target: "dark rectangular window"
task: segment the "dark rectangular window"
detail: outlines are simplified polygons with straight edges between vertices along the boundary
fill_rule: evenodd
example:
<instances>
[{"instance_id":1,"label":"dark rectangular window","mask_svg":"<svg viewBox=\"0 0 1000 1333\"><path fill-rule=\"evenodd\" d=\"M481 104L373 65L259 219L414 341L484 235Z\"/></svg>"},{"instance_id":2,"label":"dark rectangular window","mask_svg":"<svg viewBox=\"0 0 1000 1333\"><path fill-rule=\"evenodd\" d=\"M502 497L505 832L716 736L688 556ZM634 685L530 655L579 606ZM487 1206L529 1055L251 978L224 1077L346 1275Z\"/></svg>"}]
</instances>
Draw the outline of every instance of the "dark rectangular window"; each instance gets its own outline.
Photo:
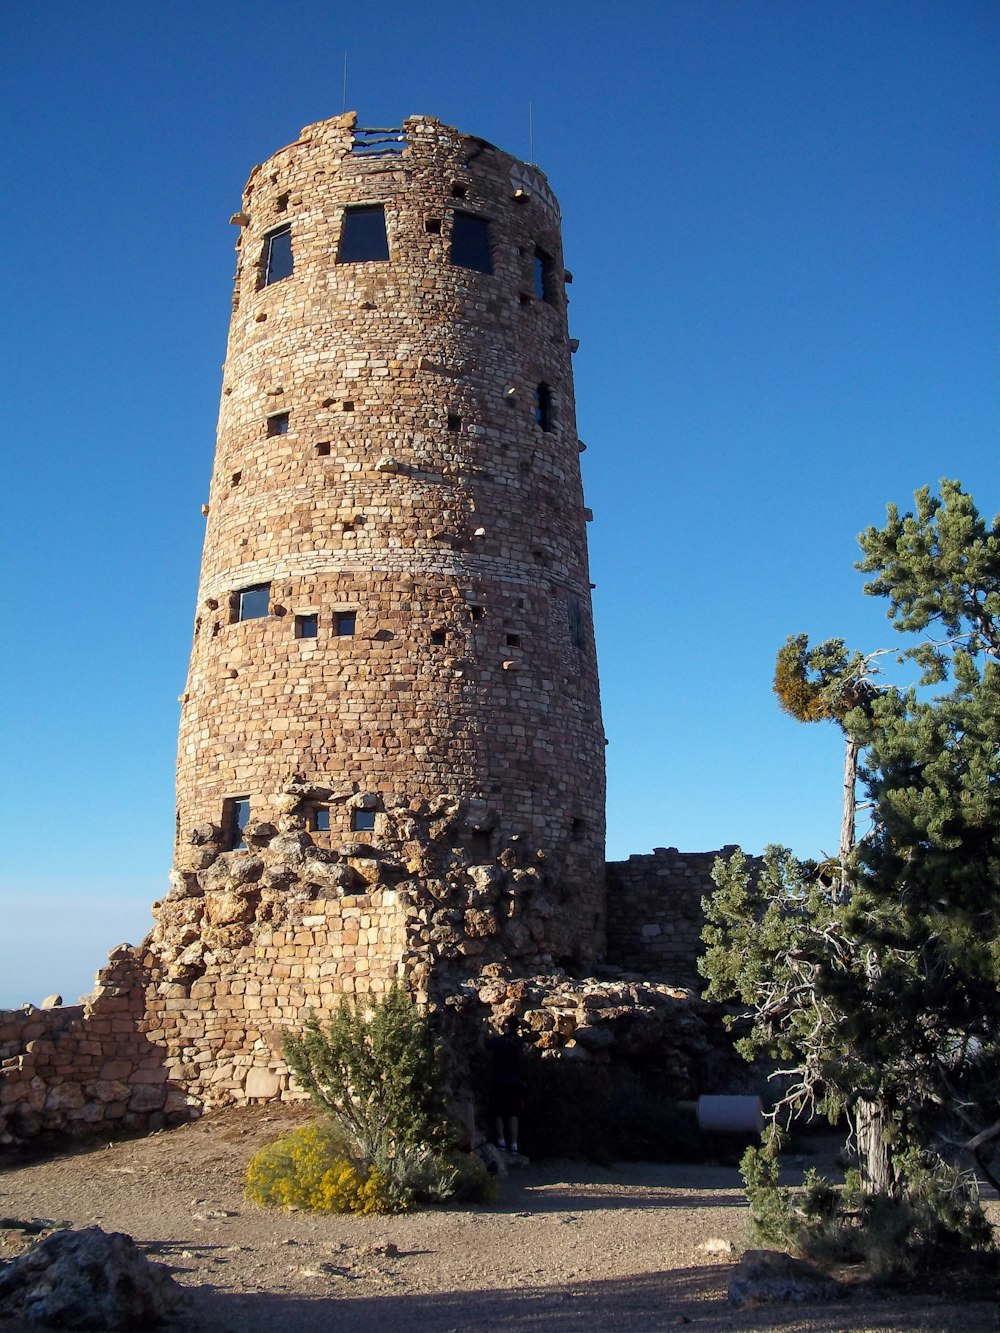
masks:
<instances>
[{"instance_id":1,"label":"dark rectangular window","mask_svg":"<svg viewBox=\"0 0 1000 1333\"><path fill-rule=\"evenodd\" d=\"M318 617L314 614L295 615L295 634L296 638L313 638L317 637L318 629Z\"/></svg>"},{"instance_id":2,"label":"dark rectangular window","mask_svg":"<svg viewBox=\"0 0 1000 1333\"><path fill-rule=\"evenodd\" d=\"M352 812L351 823L352 831L360 832L365 831L365 832L374 830L375 826L375 810L356 809Z\"/></svg>"},{"instance_id":3,"label":"dark rectangular window","mask_svg":"<svg viewBox=\"0 0 1000 1333\"><path fill-rule=\"evenodd\" d=\"M534 392L535 418L536 423L543 431L551 431L553 422L552 403L552 395L549 386L544 383L539 383Z\"/></svg>"},{"instance_id":4,"label":"dark rectangular window","mask_svg":"<svg viewBox=\"0 0 1000 1333\"><path fill-rule=\"evenodd\" d=\"M357 613L354 611L336 611L334 618L334 631L337 636L351 636L355 634Z\"/></svg>"},{"instance_id":5,"label":"dark rectangular window","mask_svg":"<svg viewBox=\"0 0 1000 1333\"><path fill-rule=\"evenodd\" d=\"M326 832L330 831L330 810L326 807L316 807L311 811L310 825L313 830Z\"/></svg>"},{"instance_id":6,"label":"dark rectangular window","mask_svg":"<svg viewBox=\"0 0 1000 1333\"><path fill-rule=\"evenodd\" d=\"M224 802L223 821L225 840L230 850L242 850L246 848L244 832L250 817L250 797L237 797L228 799Z\"/></svg>"},{"instance_id":7,"label":"dark rectangular window","mask_svg":"<svg viewBox=\"0 0 1000 1333\"><path fill-rule=\"evenodd\" d=\"M293 271L293 261L290 225L266 237L263 265L263 285L269 285L291 275Z\"/></svg>"},{"instance_id":8,"label":"dark rectangular window","mask_svg":"<svg viewBox=\"0 0 1000 1333\"><path fill-rule=\"evenodd\" d=\"M583 649L584 643L583 616L581 604L578 598L567 598L567 614L570 639L573 646L579 649Z\"/></svg>"},{"instance_id":9,"label":"dark rectangular window","mask_svg":"<svg viewBox=\"0 0 1000 1333\"><path fill-rule=\"evenodd\" d=\"M431 631L431 642L433 645L440 646L446 644L446 631L438 629Z\"/></svg>"},{"instance_id":10,"label":"dark rectangular window","mask_svg":"<svg viewBox=\"0 0 1000 1333\"><path fill-rule=\"evenodd\" d=\"M339 263L383 261L390 259L386 231L384 206L349 207L344 213L338 258Z\"/></svg>"},{"instance_id":11,"label":"dark rectangular window","mask_svg":"<svg viewBox=\"0 0 1000 1333\"><path fill-rule=\"evenodd\" d=\"M464 267L488 274L493 272L489 233L489 221L477 215L461 212L455 212L453 218L450 260L452 264Z\"/></svg>"},{"instance_id":12,"label":"dark rectangular window","mask_svg":"<svg viewBox=\"0 0 1000 1333\"><path fill-rule=\"evenodd\" d=\"M253 585L238 592L238 609L237 619L242 621L265 617L269 614L270 590L270 584Z\"/></svg>"},{"instance_id":13,"label":"dark rectangular window","mask_svg":"<svg viewBox=\"0 0 1000 1333\"><path fill-rule=\"evenodd\" d=\"M267 437L273 437L287 434L289 430L289 412L283 412L270 415L267 418Z\"/></svg>"},{"instance_id":14,"label":"dark rectangular window","mask_svg":"<svg viewBox=\"0 0 1000 1333\"><path fill-rule=\"evenodd\" d=\"M534 293L537 298L542 300L551 301L553 289L552 278L552 260L541 248L535 248L533 260L533 279Z\"/></svg>"},{"instance_id":15,"label":"dark rectangular window","mask_svg":"<svg viewBox=\"0 0 1000 1333\"><path fill-rule=\"evenodd\" d=\"M462 427L462 416L450 412L447 416L447 429L450 431L459 431Z\"/></svg>"}]
</instances>

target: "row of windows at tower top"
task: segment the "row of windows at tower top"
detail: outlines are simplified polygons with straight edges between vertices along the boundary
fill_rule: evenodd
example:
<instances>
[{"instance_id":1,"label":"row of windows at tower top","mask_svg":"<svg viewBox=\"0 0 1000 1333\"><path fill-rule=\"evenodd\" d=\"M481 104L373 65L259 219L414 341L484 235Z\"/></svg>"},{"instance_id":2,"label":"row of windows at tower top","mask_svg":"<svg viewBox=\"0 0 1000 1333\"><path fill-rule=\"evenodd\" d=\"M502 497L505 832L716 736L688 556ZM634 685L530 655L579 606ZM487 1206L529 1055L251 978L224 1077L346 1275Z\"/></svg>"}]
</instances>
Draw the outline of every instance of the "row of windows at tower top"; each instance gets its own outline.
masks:
<instances>
[{"instance_id":1,"label":"row of windows at tower top","mask_svg":"<svg viewBox=\"0 0 1000 1333\"><path fill-rule=\"evenodd\" d=\"M345 210L337 256L337 263L354 263L388 261L390 257L384 205L351 206ZM476 214L456 211L453 216L449 261L455 265L488 274L493 272L490 221ZM266 236L261 260L259 285L266 286L290 276L294 271L291 225L287 224ZM542 248L535 247L532 257L532 277L533 295L540 300L554 301L556 291L553 260ZM441 229L441 219L432 218L427 221L427 231L438 233Z\"/></svg>"}]
</instances>

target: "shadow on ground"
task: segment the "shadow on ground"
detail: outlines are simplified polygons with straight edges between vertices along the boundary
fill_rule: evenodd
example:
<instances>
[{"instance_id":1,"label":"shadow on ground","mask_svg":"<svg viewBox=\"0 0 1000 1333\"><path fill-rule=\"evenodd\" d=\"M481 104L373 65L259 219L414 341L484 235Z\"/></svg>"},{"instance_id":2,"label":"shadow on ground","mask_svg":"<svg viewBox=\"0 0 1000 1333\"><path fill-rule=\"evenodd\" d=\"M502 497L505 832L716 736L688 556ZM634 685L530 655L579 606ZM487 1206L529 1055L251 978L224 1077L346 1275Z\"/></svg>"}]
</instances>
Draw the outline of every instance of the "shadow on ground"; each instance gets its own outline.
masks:
<instances>
[{"instance_id":1,"label":"shadow on ground","mask_svg":"<svg viewBox=\"0 0 1000 1333\"><path fill-rule=\"evenodd\" d=\"M722 1267L669 1270L622 1279L515 1289L454 1291L429 1295L362 1297L339 1295L223 1294L206 1287L194 1289L192 1305L183 1325L183 1333L268 1333L282 1327L305 1333L336 1329L338 1333L365 1333L388 1329L395 1333L511 1333L525 1329L552 1333L655 1333L689 1324L700 1333L766 1330L795 1333L996 1333L1000 1307L986 1301L958 1309L926 1300L910 1308L860 1293L827 1305L793 1305L747 1310L730 1309L724 1293L730 1267Z\"/></svg>"}]
</instances>

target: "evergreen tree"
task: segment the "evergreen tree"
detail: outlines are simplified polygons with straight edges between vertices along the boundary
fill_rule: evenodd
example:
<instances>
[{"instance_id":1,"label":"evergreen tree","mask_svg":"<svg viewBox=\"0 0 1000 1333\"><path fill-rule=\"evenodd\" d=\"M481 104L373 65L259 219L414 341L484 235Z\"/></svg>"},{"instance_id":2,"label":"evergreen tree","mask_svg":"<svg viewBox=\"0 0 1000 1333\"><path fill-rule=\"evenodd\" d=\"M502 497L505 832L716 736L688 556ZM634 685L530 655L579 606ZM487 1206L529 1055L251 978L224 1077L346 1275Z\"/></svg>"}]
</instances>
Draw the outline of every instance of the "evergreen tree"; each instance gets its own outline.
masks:
<instances>
[{"instance_id":1,"label":"evergreen tree","mask_svg":"<svg viewBox=\"0 0 1000 1333\"><path fill-rule=\"evenodd\" d=\"M743 1000L753 1021L740 1046L751 1059L767 1052L785 1061L791 1082L783 1104L792 1110L847 1111L857 1138L866 1188L902 1201L925 1179L913 1150L967 1151L996 1179L1000 1075L1000 518L988 528L957 482L943 481L940 498L918 491L915 511L902 516L890 505L886 526L860 534L867 593L888 598L895 628L923 636L902 654L923 668L920 681L910 690L870 687L871 659L849 654L838 640L811 650L802 636L789 641L778 655L775 685L783 706L801 719L834 718L860 758L860 780L872 811L872 832L842 855L836 873L770 848L756 876L741 856L716 867L717 892L707 901L706 954L702 964L711 998Z\"/></svg>"}]
</instances>

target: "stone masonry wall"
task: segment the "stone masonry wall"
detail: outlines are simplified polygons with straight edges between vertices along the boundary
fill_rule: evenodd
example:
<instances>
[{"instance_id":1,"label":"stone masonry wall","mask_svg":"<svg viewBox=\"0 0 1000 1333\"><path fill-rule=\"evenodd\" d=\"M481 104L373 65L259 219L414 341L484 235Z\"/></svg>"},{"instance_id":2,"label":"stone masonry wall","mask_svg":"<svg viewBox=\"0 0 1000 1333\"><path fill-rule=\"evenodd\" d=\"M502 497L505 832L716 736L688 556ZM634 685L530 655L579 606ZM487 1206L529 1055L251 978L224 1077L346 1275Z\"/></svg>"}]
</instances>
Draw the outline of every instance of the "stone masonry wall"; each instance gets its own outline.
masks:
<instances>
[{"instance_id":1,"label":"stone masonry wall","mask_svg":"<svg viewBox=\"0 0 1000 1333\"><path fill-rule=\"evenodd\" d=\"M558 967L556 953L569 939L559 928L571 891L546 853L512 837L489 861L480 861L462 843L491 813L479 805L444 796L386 810L396 835L386 847L350 841L337 849L318 847L293 809L278 818L280 827L250 825L246 850L224 852L206 828L191 849L199 868L174 871L171 892L153 908L157 924L141 946L115 949L86 1006L0 1014L0 1144L47 1132L105 1133L177 1123L215 1105L300 1097L280 1054L283 1031L300 1030L311 1010L323 1015L343 996L378 993L398 979L434 1008L460 1018L465 1039L515 1013L539 1034L538 1047L546 1058L641 1060L669 1073L672 1084L690 1096L710 1088L711 1069L725 1067L717 1015L693 992L698 904L715 854L652 853L608 868L620 953L599 977L572 977Z\"/></svg>"},{"instance_id":2,"label":"stone masonry wall","mask_svg":"<svg viewBox=\"0 0 1000 1333\"><path fill-rule=\"evenodd\" d=\"M603 952L604 746L590 600L585 507L580 474L559 207L541 171L429 117L416 117L372 148L350 114L313 125L250 174L239 214L236 276L189 674L182 700L177 773L178 855L186 855L192 830L215 823L234 845L233 806L248 802L254 821L274 822L273 798L293 773L315 790L310 831L319 847L335 847L351 837L354 806L321 793L349 788L376 796L374 840L387 836L383 806L444 790L490 803L496 822L478 838L485 856L515 834L555 856L573 872L568 947L580 963ZM359 215L385 230L385 254L361 260L344 251L348 224ZM487 256L479 266L454 259L454 234L471 221L488 227ZM269 256L278 237L288 249L285 268L272 275ZM262 588L263 604L244 617L241 595Z\"/></svg>"},{"instance_id":3,"label":"stone masonry wall","mask_svg":"<svg viewBox=\"0 0 1000 1333\"><path fill-rule=\"evenodd\" d=\"M677 984L699 988L702 983L695 963L702 950L701 933L704 922L701 901L715 890L710 876L715 859L729 857L738 849L731 845L714 852L683 853L674 848L657 848L650 854L634 854L625 861L608 863L606 870L607 900L607 961L633 972L667 977Z\"/></svg>"}]
</instances>

